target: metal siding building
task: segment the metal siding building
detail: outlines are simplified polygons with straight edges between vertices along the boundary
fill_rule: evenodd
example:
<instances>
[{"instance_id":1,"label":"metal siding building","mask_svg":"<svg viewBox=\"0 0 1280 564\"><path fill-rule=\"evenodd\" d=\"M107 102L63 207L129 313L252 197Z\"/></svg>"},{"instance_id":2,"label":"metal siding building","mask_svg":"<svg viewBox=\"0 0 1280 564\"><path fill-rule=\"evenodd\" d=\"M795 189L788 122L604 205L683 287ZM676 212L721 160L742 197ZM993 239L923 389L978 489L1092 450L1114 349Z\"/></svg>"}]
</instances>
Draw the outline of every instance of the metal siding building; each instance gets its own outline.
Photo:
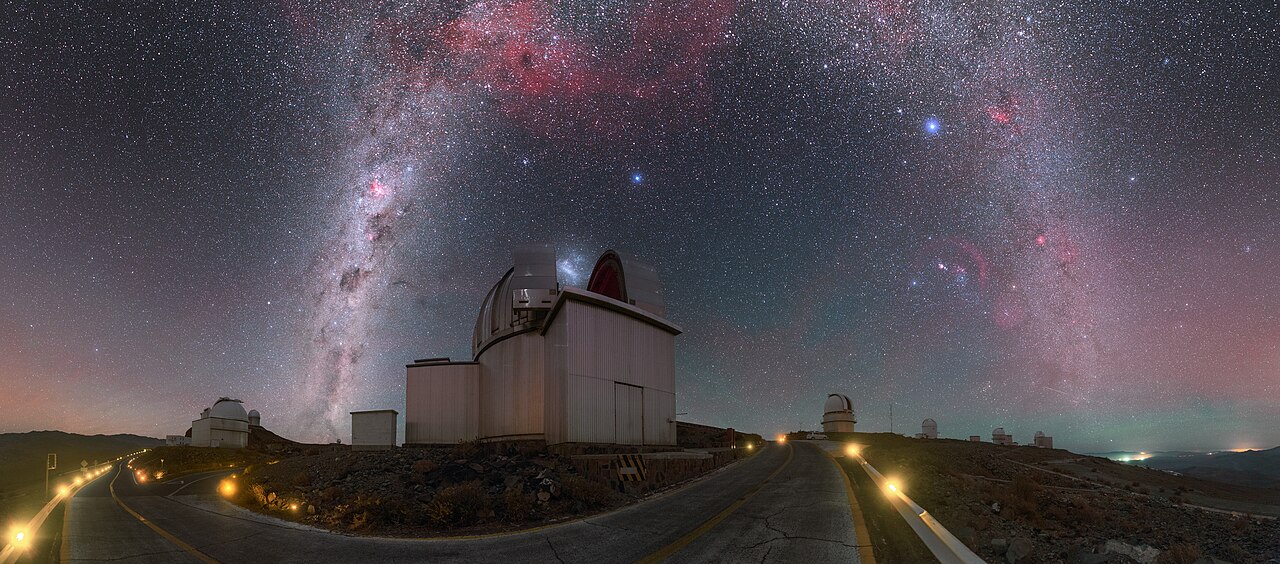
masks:
<instances>
[{"instance_id":1,"label":"metal siding building","mask_svg":"<svg viewBox=\"0 0 1280 564\"><path fill-rule=\"evenodd\" d=\"M398 412L394 410L372 410L366 411L349 412L352 417L352 431L351 444L352 450L385 450L393 448L396 443L396 434L398 419Z\"/></svg>"},{"instance_id":2,"label":"metal siding building","mask_svg":"<svg viewBox=\"0 0 1280 564\"><path fill-rule=\"evenodd\" d=\"M443 359L420 361L407 366L406 404L413 407L406 410L405 439L406 444L432 444L455 443L465 437L475 437L479 435L479 407L480 365L473 362L452 363ZM408 413L416 413L417 419L410 418Z\"/></svg>"},{"instance_id":3,"label":"metal siding building","mask_svg":"<svg viewBox=\"0 0 1280 564\"><path fill-rule=\"evenodd\" d=\"M549 247L528 247L516 250L515 265L487 294L477 318L472 342L474 362L421 361L407 366L406 444L445 444L468 440L539 440L548 444L575 443L639 445L672 445L676 444L674 338L682 331L662 317L664 311L656 270L609 251L600 258L586 290L559 286L555 279L555 256Z\"/></svg>"}]
</instances>

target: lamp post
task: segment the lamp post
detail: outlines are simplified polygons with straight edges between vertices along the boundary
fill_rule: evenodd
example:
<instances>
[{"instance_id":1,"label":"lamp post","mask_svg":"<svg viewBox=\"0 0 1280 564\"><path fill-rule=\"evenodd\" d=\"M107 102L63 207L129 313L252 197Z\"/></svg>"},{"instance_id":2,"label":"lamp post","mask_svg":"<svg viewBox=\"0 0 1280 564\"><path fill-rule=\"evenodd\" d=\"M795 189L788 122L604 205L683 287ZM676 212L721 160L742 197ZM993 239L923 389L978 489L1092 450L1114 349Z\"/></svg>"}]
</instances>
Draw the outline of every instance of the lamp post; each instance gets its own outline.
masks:
<instances>
[{"instance_id":1,"label":"lamp post","mask_svg":"<svg viewBox=\"0 0 1280 564\"><path fill-rule=\"evenodd\" d=\"M47 498L49 494L49 488L48 481L49 471L56 469L56 453L48 453L47 455L45 473L45 488L44 493Z\"/></svg>"}]
</instances>

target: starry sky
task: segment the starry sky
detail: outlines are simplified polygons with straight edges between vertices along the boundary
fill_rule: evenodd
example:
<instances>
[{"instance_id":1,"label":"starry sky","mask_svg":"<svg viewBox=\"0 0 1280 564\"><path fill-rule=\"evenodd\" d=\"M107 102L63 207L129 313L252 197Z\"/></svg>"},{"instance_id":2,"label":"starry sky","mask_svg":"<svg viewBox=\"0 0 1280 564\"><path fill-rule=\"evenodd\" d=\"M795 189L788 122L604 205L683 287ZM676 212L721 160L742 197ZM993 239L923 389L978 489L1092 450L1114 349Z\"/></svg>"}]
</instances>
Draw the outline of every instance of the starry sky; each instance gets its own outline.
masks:
<instances>
[{"instance_id":1,"label":"starry sky","mask_svg":"<svg viewBox=\"0 0 1280 564\"><path fill-rule=\"evenodd\" d=\"M178 434L219 395L241 398L275 431L302 440L349 439L348 410L403 407L404 363L428 356L467 358L476 309L521 242L555 243L563 284L583 285L597 255L613 247L656 265L665 284L669 317L686 330L677 340L677 409L686 420L767 433L816 427L828 392L850 395L863 431L889 430L913 433L931 416L944 436L988 435L998 425L1025 442L1039 429L1076 452L1269 447L1280 444L1280 19L1276 3L875 0L468 0L281 2L7 2L0 21L0 387L0 433L51 428L84 433Z\"/></svg>"}]
</instances>

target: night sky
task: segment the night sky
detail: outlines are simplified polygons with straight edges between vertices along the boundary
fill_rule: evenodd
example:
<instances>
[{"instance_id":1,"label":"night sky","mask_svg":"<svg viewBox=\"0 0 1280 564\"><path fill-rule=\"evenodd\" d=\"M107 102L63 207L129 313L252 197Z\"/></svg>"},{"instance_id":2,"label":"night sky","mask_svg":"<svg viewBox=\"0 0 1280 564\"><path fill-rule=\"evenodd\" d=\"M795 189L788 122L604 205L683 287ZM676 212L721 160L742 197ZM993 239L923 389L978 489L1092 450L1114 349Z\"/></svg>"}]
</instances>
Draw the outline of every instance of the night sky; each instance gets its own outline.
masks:
<instances>
[{"instance_id":1,"label":"night sky","mask_svg":"<svg viewBox=\"0 0 1280 564\"><path fill-rule=\"evenodd\" d=\"M862 430L888 430L915 433L924 417L936 418L942 435L963 438L1002 426L1022 442L1041 429L1073 451L1254 448L1280 445L1280 15L1275 3L1090 2L1052 6L1033 1L849 0L515 0L359 3L8 2L0 20L0 432L52 428L84 433L177 434L220 395L242 398L272 430L300 440L349 439L348 410L403 407L405 363L431 355L466 359L477 307L522 242L556 243L562 284L583 285L597 255L613 247L656 265L665 284L669 317L686 330L677 340L677 406L681 419L766 433L816 427L828 392L850 395Z\"/></svg>"}]
</instances>

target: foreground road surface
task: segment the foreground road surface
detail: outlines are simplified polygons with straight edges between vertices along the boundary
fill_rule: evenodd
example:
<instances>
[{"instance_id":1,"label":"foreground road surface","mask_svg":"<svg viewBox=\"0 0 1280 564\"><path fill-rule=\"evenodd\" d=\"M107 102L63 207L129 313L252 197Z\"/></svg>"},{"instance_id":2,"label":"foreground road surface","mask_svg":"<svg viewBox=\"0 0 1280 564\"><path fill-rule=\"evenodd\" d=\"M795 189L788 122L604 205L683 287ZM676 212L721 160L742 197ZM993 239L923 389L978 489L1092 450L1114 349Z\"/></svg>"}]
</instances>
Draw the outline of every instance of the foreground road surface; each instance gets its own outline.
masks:
<instances>
[{"instance_id":1,"label":"foreground road surface","mask_svg":"<svg viewBox=\"0 0 1280 564\"><path fill-rule=\"evenodd\" d=\"M120 464L113 475L80 492L73 500L66 524L63 555L73 561L183 562L452 561L570 562L669 561L677 562L746 561L858 562L859 550L843 475L814 444L769 445L761 453L682 489L627 508L579 521L526 532L466 540L414 540L353 537L315 530L253 514L219 498L215 490L222 472L187 477L182 484L138 485ZM110 484L127 510L113 498Z\"/></svg>"}]
</instances>

